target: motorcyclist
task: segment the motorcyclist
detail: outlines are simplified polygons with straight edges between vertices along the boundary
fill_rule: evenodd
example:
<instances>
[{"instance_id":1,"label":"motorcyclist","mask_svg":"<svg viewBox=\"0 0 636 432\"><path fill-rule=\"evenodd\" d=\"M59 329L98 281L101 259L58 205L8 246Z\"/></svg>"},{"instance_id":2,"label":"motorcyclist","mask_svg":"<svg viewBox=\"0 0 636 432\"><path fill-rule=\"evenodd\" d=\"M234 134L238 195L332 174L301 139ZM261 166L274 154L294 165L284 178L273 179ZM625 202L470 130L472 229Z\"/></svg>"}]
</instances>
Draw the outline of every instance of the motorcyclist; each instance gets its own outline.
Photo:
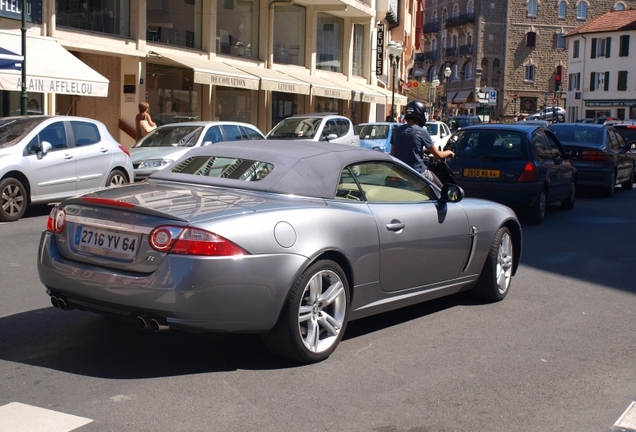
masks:
<instances>
[{"instance_id":1,"label":"motorcyclist","mask_svg":"<svg viewBox=\"0 0 636 432\"><path fill-rule=\"evenodd\" d=\"M453 152L449 150L440 151L434 144L427 130L423 127L426 121L426 105L419 100L415 100L408 103L405 108L405 114L404 116L406 123L396 128L391 138L391 155L401 160L412 167L419 172L425 177L441 188L443 184L436 175L428 169L424 160L424 151L426 150L431 153L434 158L439 159L443 159L454 156Z\"/></svg>"}]
</instances>

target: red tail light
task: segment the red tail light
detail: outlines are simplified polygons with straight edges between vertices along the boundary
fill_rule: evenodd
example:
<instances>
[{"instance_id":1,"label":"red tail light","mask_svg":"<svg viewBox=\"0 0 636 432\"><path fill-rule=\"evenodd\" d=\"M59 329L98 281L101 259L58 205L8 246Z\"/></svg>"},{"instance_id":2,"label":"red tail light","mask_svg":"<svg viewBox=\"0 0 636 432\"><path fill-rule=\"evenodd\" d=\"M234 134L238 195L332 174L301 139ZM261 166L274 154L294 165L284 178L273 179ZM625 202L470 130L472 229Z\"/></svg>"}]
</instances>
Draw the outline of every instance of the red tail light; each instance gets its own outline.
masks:
<instances>
[{"instance_id":1,"label":"red tail light","mask_svg":"<svg viewBox=\"0 0 636 432\"><path fill-rule=\"evenodd\" d=\"M591 161L607 161L607 156L605 153L598 151L583 151L581 154L581 158L582 160Z\"/></svg>"},{"instance_id":2,"label":"red tail light","mask_svg":"<svg viewBox=\"0 0 636 432\"><path fill-rule=\"evenodd\" d=\"M134 204L123 201L115 200L106 198L92 197L82 197L81 200L89 203L106 205L118 207L131 208L135 207Z\"/></svg>"},{"instance_id":3,"label":"red tail light","mask_svg":"<svg viewBox=\"0 0 636 432\"><path fill-rule=\"evenodd\" d=\"M131 156L129 151L126 147L119 145L119 149L123 152L127 154L130 157Z\"/></svg>"},{"instance_id":4,"label":"red tail light","mask_svg":"<svg viewBox=\"0 0 636 432\"><path fill-rule=\"evenodd\" d=\"M152 248L161 252L167 252L175 254L209 256L229 256L248 255L248 252L237 245L222 237L205 230L194 228L188 228L173 226L160 226L152 230L149 236L149 242Z\"/></svg>"},{"instance_id":5,"label":"red tail light","mask_svg":"<svg viewBox=\"0 0 636 432\"><path fill-rule=\"evenodd\" d=\"M530 162L527 162L524 168L524 169L523 173L519 176L518 181L521 182L536 182L537 180L537 171L535 165Z\"/></svg>"},{"instance_id":6,"label":"red tail light","mask_svg":"<svg viewBox=\"0 0 636 432\"><path fill-rule=\"evenodd\" d=\"M65 227L66 223L66 214L64 209L56 205L51 211L47 220L47 226L46 230L53 233L58 234L62 233Z\"/></svg>"}]
</instances>

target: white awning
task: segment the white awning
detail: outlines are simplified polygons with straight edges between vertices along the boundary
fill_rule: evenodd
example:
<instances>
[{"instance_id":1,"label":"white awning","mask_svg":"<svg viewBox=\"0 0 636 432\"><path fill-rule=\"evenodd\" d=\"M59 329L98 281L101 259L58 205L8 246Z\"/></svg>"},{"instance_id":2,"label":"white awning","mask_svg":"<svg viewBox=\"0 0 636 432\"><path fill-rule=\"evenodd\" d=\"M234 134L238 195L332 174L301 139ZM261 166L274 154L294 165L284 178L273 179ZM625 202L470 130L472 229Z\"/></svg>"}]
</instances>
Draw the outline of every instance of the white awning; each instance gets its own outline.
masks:
<instances>
[{"instance_id":1,"label":"white awning","mask_svg":"<svg viewBox=\"0 0 636 432\"><path fill-rule=\"evenodd\" d=\"M462 90L458 92L457 92L452 100L452 103L457 104L465 103L470 99L472 99L473 90Z\"/></svg>"},{"instance_id":2,"label":"white awning","mask_svg":"<svg viewBox=\"0 0 636 432\"><path fill-rule=\"evenodd\" d=\"M408 103L408 99L407 97L396 92L395 93L395 102L396 106L404 106ZM377 91L385 95L387 99L386 103L391 105L393 97L393 92L389 90L383 88L377 87Z\"/></svg>"},{"instance_id":3,"label":"white awning","mask_svg":"<svg viewBox=\"0 0 636 432\"><path fill-rule=\"evenodd\" d=\"M260 78L217 60L211 60L204 55L194 56L182 56L153 49L149 52L148 59L154 57L181 65L193 69L194 73L194 82L200 84L242 88L242 89L257 90L259 89Z\"/></svg>"},{"instance_id":4,"label":"white awning","mask_svg":"<svg viewBox=\"0 0 636 432\"><path fill-rule=\"evenodd\" d=\"M310 84L291 77L290 76L276 70L261 68L250 66L237 65L236 68L260 78L260 90L281 92L307 95L310 94Z\"/></svg>"},{"instance_id":5,"label":"white awning","mask_svg":"<svg viewBox=\"0 0 636 432\"><path fill-rule=\"evenodd\" d=\"M386 104L386 96L378 91L374 91L372 87L359 83L352 81L342 81L340 84L350 89L351 89L352 99L353 101L360 102L382 104Z\"/></svg>"},{"instance_id":6,"label":"white awning","mask_svg":"<svg viewBox=\"0 0 636 432\"><path fill-rule=\"evenodd\" d=\"M311 92L313 96L317 96L347 100L351 100L352 97L351 90L334 84L327 80L317 76L300 74L301 75L289 75L296 79L307 83L311 85Z\"/></svg>"},{"instance_id":7,"label":"white awning","mask_svg":"<svg viewBox=\"0 0 636 432\"><path fill-rule=\"evenodd\" d=\"M67 94L82 96L91 96L104 97L108 96L108 90L109 80L91 68L64 48L55 39L37 36L27 35L26 42L26 76L27 92L44 93ZM0 90L21 91L22 71L15 69L0 69ZM0 36L0 47L15 53L22 53L22 36L18 33L1 31Z\"/></svg>"}]
</instances>

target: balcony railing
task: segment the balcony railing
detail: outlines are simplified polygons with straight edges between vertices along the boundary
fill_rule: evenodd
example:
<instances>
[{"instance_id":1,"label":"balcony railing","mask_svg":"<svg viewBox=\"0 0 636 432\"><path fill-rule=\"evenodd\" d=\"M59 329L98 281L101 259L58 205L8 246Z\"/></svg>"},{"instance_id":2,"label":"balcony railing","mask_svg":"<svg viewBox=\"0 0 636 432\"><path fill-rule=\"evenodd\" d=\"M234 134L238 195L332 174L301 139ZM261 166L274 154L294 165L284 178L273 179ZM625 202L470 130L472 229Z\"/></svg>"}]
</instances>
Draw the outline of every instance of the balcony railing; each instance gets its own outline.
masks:
<instances>
[{"instance_id":1,"label":"balcony railing","mask_svg":"<svg viewBox=\"0 0 636 432\"><path fill-rule=\"evenodd\" d=\"M429 23L426 23L424 26L424 33L436 33L440 31L440 27L438 22L433 22Z\"/></svg>"},{"instance_id":2,"label":"balcony railing","mask_svg":"<svg viewBox=\"0 0 636 432\"><path fill-rule=\"evenodd\" d=\"M445 57L448 58L457 57L458 55L458 48L456 47L452 47L450 48L446 48L445 51Z\"/></svg>"},{"instance_id":3,"label":"balcony railing","mask_svg":"<svg viewBox=\"0 0 636 432\"><path fill-rule=\"evenodd\" d=\"M472 55L473 53L473 46L472 44L468 44L466 45L461 45L459 48L459 54L462 55Z\"/></svg>"},{"instance_id":4,"label":"balcony railing","mask_svg":"<svg viewBox=\"0 0 636 432\"><path fill-rule=\"evenodd\" d=\"M474 13L468 13L452 17L449 17L446 21L445 27L448 28L456 27L471 23L474 23Z\"/></svg>"}]
</instances>

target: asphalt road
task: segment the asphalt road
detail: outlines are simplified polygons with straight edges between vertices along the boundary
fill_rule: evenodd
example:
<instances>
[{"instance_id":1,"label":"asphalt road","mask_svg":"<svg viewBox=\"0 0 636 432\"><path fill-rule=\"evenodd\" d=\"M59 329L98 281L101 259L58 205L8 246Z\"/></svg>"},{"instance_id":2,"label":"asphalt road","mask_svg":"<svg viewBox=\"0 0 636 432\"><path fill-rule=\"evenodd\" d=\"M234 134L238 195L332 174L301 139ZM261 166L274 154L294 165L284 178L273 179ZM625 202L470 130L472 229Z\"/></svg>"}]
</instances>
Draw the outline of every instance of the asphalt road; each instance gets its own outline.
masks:
<instances>
[{"instance_id":1,"label":"asphalt road","mask_svg":"<svg viewBox=\"0 0 636 432\"><path fill-rule=\"evenodd\" d=\"M0 225L0 432L9 419L23 418L26 431L42 430L32 425L45 418L52 430L67 431L82 424L78 431L336 431L417 432L474 431L607 431L636 397L636 360L634 345L636 330L634 260L636 253L636 191L617 190L614 198L579 197L572 212L551 207L542 226L525 225L522 264L505 301L495 304L478 304L465 293L350 323L341 345L326 362L302 367L270 356L256 335L193 334L175 331L155 333L90 313L53 309L38 278L35 263L40 232L45 226L48 207L36 208L18 222Z\"/></svg>"}]
</instances>

